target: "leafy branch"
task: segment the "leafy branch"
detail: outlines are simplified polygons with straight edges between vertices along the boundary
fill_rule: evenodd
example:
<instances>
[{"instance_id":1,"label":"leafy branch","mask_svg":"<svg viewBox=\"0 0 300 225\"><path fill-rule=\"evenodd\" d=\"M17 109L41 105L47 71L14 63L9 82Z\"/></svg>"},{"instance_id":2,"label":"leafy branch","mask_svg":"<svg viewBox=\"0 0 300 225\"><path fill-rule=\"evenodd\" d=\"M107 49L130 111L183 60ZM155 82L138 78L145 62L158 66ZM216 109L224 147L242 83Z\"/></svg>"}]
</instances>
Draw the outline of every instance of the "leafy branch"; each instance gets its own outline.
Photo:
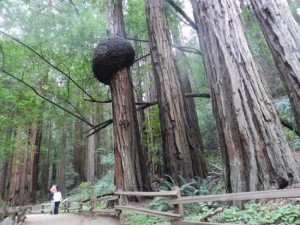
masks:
<instances>
[{"instance_id":1,"label":"leafy branch","mask_svg":"<svg viewBox=\"0 0 300 225\"><path fill-rule=\"evenodd\" d=\"M28 45L24 43L18 39L0 30L0 34L1 33L6 36L10 38L16 42L29 50L39 57L39 58L47 64L52 68L56 70L62 74L66 77L72 82L74 83L76 87L77 87L85 94L91 99L93 99L93 97L86 91L69 75L56 66L50 62L41 54L36 51L31 47Z\"/></svg>"},{"instance_id":2,"label":"leafy branch","mask_svg":"<svg viewBox=\"0 0 300 225\"><path fill-rule=\"evenodd\" d=\"M91 127L94 127L94 125L92 124L79 113L81 115L79 116L77 115L71 111L61 106L57 103L47 98L41 94L38 90L28 83L22 79L19 78L6 70L2 68L0 68L0 72L1 72L11 77L20 82L26 86L30 89L38 96L44 100L52 104L62 110L68 113L78 119L82 121ZM79 111L77 110L76 110L77 112Z\"/></svg>"}]
</instances>

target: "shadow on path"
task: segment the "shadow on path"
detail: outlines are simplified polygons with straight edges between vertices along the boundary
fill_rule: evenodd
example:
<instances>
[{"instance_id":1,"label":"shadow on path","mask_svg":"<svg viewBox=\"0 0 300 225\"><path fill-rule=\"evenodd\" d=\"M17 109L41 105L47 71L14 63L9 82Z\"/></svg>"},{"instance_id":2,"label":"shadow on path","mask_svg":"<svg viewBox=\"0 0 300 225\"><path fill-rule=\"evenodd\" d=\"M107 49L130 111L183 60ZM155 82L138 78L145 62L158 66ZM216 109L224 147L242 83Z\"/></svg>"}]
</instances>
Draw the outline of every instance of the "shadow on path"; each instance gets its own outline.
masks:
<instances>
[{"instance_id":1,"label":"shadow on path","mask_svg":"<svg viewBox=\"0 0 300 225\"><path fill-rule=\"evenodd\" d=\"M119 220L113 218L107 217L94 217L94 218L86 216L82 216L74 214L60 214L56 215L44 214L35 214L29 215L31 214L27 215L26 216L26 217L24 225L120 225L120 224Z\"/></svg>"}]
</instances>

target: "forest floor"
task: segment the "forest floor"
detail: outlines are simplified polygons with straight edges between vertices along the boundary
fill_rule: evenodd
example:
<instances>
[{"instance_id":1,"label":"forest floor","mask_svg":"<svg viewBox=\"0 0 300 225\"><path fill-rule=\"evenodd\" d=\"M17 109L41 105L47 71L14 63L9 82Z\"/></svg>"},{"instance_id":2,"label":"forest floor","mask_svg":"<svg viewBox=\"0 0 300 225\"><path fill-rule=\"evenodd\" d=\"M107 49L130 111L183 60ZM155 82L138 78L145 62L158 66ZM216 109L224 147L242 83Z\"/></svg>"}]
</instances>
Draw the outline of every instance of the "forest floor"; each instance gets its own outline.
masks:
<instances>
[{"instance_id":1,"label":"forest floor","mask_svg":"<svg viewBox=\"0 0 300 225\"><path fill-rule=\"evenodd\" d=\"M82 216L74 214L60 214L56 215L44 214L34 214L30 215L26 215L26 217L24 225L51 225L55 224L56 225L67 225L65 224L72 225L120 225L120 223L117 219L109 217L94 217Z\"/></svg>"}]
</instances>

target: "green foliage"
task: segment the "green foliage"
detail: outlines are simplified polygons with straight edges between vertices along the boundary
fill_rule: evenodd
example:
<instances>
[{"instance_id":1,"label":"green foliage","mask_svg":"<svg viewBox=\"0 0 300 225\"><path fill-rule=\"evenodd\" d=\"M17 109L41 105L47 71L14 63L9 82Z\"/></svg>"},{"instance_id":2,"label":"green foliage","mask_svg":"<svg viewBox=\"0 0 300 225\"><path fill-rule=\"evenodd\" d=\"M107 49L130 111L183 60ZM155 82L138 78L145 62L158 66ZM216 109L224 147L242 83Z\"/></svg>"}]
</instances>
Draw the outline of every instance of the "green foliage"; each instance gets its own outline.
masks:
<instances>
[{"instance_id":1,"label":"green foliage","mask_svg":"<svg viewBox=\"0 0 300 225\"><path fill-rule=\"evenodd\" d=\"M115 162L115 158L113 153L111 153L107 155L102 155L100 164L104 165L105 166L113 166Z\"/></svg>"},{"instance_id":2,"label":"green foliage","mask_svg":"<svg viewBox=\"0 0 300 225\"><path fill-rule=\"evenodd\" d=\"M112 171L108 171L105 175L96 182L95 187L95 191L97 195L112 192L115 190L114 181L114 172Z\"/></svg>"},{"instance_id":3,"label":"green foliage","mask_svg":"<svg viewBox=\"0 0 300 225\"><path fill-rule=\"evenodd\" d=\"M110 193L114 191L115 191L114 180L114 172L112 171L108 171L105 175L100 178L95 184L93 184L89 182L83 182L76 188L71 191L70 194L69 198L75 201L77 201L89 198L93 196L97 196L103 194Z\"/></svg>"},{"instance_id":4,"label":"green foliage","mask_svg":"<svg viewBox=\"0 0 300 225\"><path fill-rule=\"evenodd\" d=\"M286 97L284 98L278 99L275 101L275 105L278 110L279 116L284 119L292 123L293 124L294 122L292 118L293 118L293 115L291 109L290 103L288 98ZM300 137L297 135L292 131L288 129L285 129L285 134L288 140L291 145L296 151L300 151Z\"/></svg>"},{"instance_id":5,"label":"green foliage","mask_svg":"<svg viewBox=\"0 0 300 225\"><path fill-rule=\"evenodd\" d=\"M89 182L82 182L78 187L72 190L70 194L71 194L70 199L77 201L89 198L94 195L95 189L95 187Z\"/></svg>"},{"instance_id":6,"label":"green foliage","mask_svg":"<svg viewBox=\"0 0 300 225\"><path fill-rule=\"evenodd\" d=\"M5 202L0 196L0 208L3 208L5 206Z\"/></svg>"},{"instance_id":7,"label":"green foliage","mask_svg":"<svg viewBox=\"0 0 300 225\"><path fill-rule=\"evenodd\" d=\"M137 214L129 212L125 212L124 214L126 218L126 220L125 224L128 225L169 225L171 224L170 221L169 221L165 219L152 216L144 215Z\"/></svg>"},{"instance_id":8,"label":"green foliage","mask_svg":"<svg viewBox=\"0 0 300 225\"><path fill-rule=\"evenodd\" d=\"M291 11L293 16L294 16L295 20L299 23L297 24L300 24L300 1L298 0L294 0L290 2L289 5Z\"/></svg>"},{"instance_id":9,"label":"green foliage","mask_svg":"<svg viewBox=\"0 0 300 225\"><path fill-rule=\"evenodd\" d=\"M144 124L145 128L145 132L143 134L142 140L145 145L147 145L148 149L149 149L151 154L152 162L155 165L159 164L162 165L163 163L161 146L162 146L161 126L159 118L159 110L158 106L155 106L151 108L150 114L150 118L145 120Z\"/></svg>"},{"instance_id":10,"label":"green foliage","mask_svg":"<svg viewBox=\"0 0 300 225\"><path fill-rule=\"evenodd\" d=\"M148 207L149 209L163 211L167 211L172 209L172 206L170 204L170 199L166 198L157 198L153 199L149 204Z\"/></svg>"},{"instance_id":11,"label":"green foliage","mask_svg":"<svg viewBox=\"0 0 300 225\"><path fill-rule=\"evenodd\" d=\"M265 224L273 225L277 224L292 225L300 224L300 205L287 205L280 207L270 205L254 204L250 204L246 206L245 210L240 210L235 207L231 207L227 209L219 216L218 221L229 222L234 222L245 223L250 225Z\"/></svg>"},{"instance_id":12,"label":"green foliage","mask_svg":"<svg viewBox=\"0 0 300 225\"><path fill-rule=\"evenodd\" d=\"M241 210L235 207L229 207L224 209L224 211L214 216L209 218L209 222L226 223L232 223L252 225L286 225L300 225L300 205L294 205L290 204L281 206L281 204L278 205L271 202L267 204L246 204L245 209ZM213 212L213 209L202 204L202 209L198 214L188 215L185 220L195 221L199 221L206 215Z\"/></svg>"}]
</instances>

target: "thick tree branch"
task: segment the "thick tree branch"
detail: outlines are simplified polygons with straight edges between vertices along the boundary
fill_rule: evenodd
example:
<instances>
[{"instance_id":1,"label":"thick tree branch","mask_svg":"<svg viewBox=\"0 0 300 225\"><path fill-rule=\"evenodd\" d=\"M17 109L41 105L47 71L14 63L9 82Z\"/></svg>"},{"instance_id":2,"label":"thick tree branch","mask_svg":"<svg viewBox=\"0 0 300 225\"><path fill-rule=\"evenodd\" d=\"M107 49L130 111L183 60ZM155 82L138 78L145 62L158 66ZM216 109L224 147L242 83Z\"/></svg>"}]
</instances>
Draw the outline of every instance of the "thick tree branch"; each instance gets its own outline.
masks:
<instances>
[{"instance_id":1,"label":"thick tree branch","mask_svg":"<svg viewBox=\"0 0 300 225\"><path fill-rule=\"evenodd\" d=\"M13 78L22 83L30 89L38 96L48 102L54 105L64 111L68 113L78 119L82 121L91 127L94 127L94 125L90 123L84 118L79 116L68 110L51 100L45 97L41 94L32 86L23 80L15 76L9 72L5 70L2 68L0 68L0 71L5 74Z\"/></svg>"},{"instance_id":2,"label":"thick tree branch","mask_svg":"<svg viewBox=\"0 0 300 225\"><path fill-rule=\"evenodd\" d=\"M201 51L195 48L186 46L179 46L173 45L173 47L178 49L179 50L187 52L196 54L203 55ZM127 37L126 39L135 41L144 42L148 43L150 41L148 40L139 39L137 38ZM150 54L146 54L148 55L143 56L140 58L134 61L135 62L139 60L144 57L148 56Z\"/></svg>"},{"instance_id":3,"label":"thick tree branch","mask_svg":"<svg viewBox=\"0 0 300 225\"><path fill-rule=\"evenodd\" d=\"M180 7L175 4L173 0L165 0L172 8L182 16L184 17L187 22L188 22L191 27L197 31L198 31L198 27L196 23L183 11Z\"/></svg>"},{"instance_id":4,"label":"thick tree branch","mask_svg":"<svg viewBox=\"0 0 300 225\"><path fill-rule=\"evenodd\" d=\"M36 51L32 48L26 44L22 42L18 39L0 30L0 34L1 33L6 36L10 38L18 43L29 50L35 54L47 64L51 67L59 72L65 76L71 81L82 91L90 98L93 99L93 97L87 92L74 80L67 74L44 58L44 56Z\"/></svg>"},{"instance_id":5,"label":"thick tree branch","mask_svg":"<svg viewBox=\"0 0 300 225\"><path fill-rule=\"evenodd\" d=\"M182 46L173 46L179 50L187 52L196 54L203 55L201 51L195 48Z\"/></svg>"},{"instance_id":6,"label":"thick tree branch","mask_svg":"<svg viewBox=\"0 0 300 225\"><path fill-rule=\"evenodd\" d=\"M113 101L109 99L110 100L102 100L104 101L97 100L87 99L83 99L86 101L97 103L110 103Z\"/></svg>"},{"instance_id":7,"label":"thick tree branch","mask_svg":"<svg viewBox=\"0 0 300 225\"><path fill-rule=\"evenodd\" d=\"M209 98L211 97L209 93L189 93L185 94L186 99L187 98L199 98L197 97L205 98ZM147 108L157 104L159 102L155 101L152 101L154 102L138 102L134 104L138 105L142 105L141 106L137 108L137 111L146 109ZM113 120L111 119L95 126L95 131L88 136L88 137L96 133L102 129L113 123ZM280 119L282 125L294 132L300 137L300 133L293 128L293 124L281 118Z\"/></svg>"},{"instance_id":8,"label":"thick tree branch","mask_svg":"<svg viewBox=\"0 0 300 225\"><path fill-rule=\"evenodd\" d=\"M127 40L137 41L142 42L148 43L149 41L150 40L141 39L130 37L126 37Z\"/></svg>"},{"instance_id":9,"label":"thick tree branch","mask_svg":"<svg viewBox=\"0 0 300 225\"><path fill-rule=\"evenodd\" d=\"M199 97L204 98L210 98L211 97L209 93L186 93L185 96L187 98L195 98Z\"/></svg>"},{"instance_id":10,"label":"thick tree branch","mask_svg":"<svg viewBox=\"0 0 300 225\"><path fill-rule=\"evenodd\" d=\"M281 124L298 135L300 138L300 134L298 130L297 132L296 128L295 130L293 124L290 122L282 118L280 118Z\"/></svg>"},{"instance_id":11,"label":"thick tree branch","mask_svg":"<svg viewBox=\"0 0 300 225\"><path fill-rule=\"evenodd\" d=\"M140 60L149 56L150 56L150 53L147 54L142 56L135 60L134 60L133 64L134 63Z\"/></svg>"}]
</instances>

